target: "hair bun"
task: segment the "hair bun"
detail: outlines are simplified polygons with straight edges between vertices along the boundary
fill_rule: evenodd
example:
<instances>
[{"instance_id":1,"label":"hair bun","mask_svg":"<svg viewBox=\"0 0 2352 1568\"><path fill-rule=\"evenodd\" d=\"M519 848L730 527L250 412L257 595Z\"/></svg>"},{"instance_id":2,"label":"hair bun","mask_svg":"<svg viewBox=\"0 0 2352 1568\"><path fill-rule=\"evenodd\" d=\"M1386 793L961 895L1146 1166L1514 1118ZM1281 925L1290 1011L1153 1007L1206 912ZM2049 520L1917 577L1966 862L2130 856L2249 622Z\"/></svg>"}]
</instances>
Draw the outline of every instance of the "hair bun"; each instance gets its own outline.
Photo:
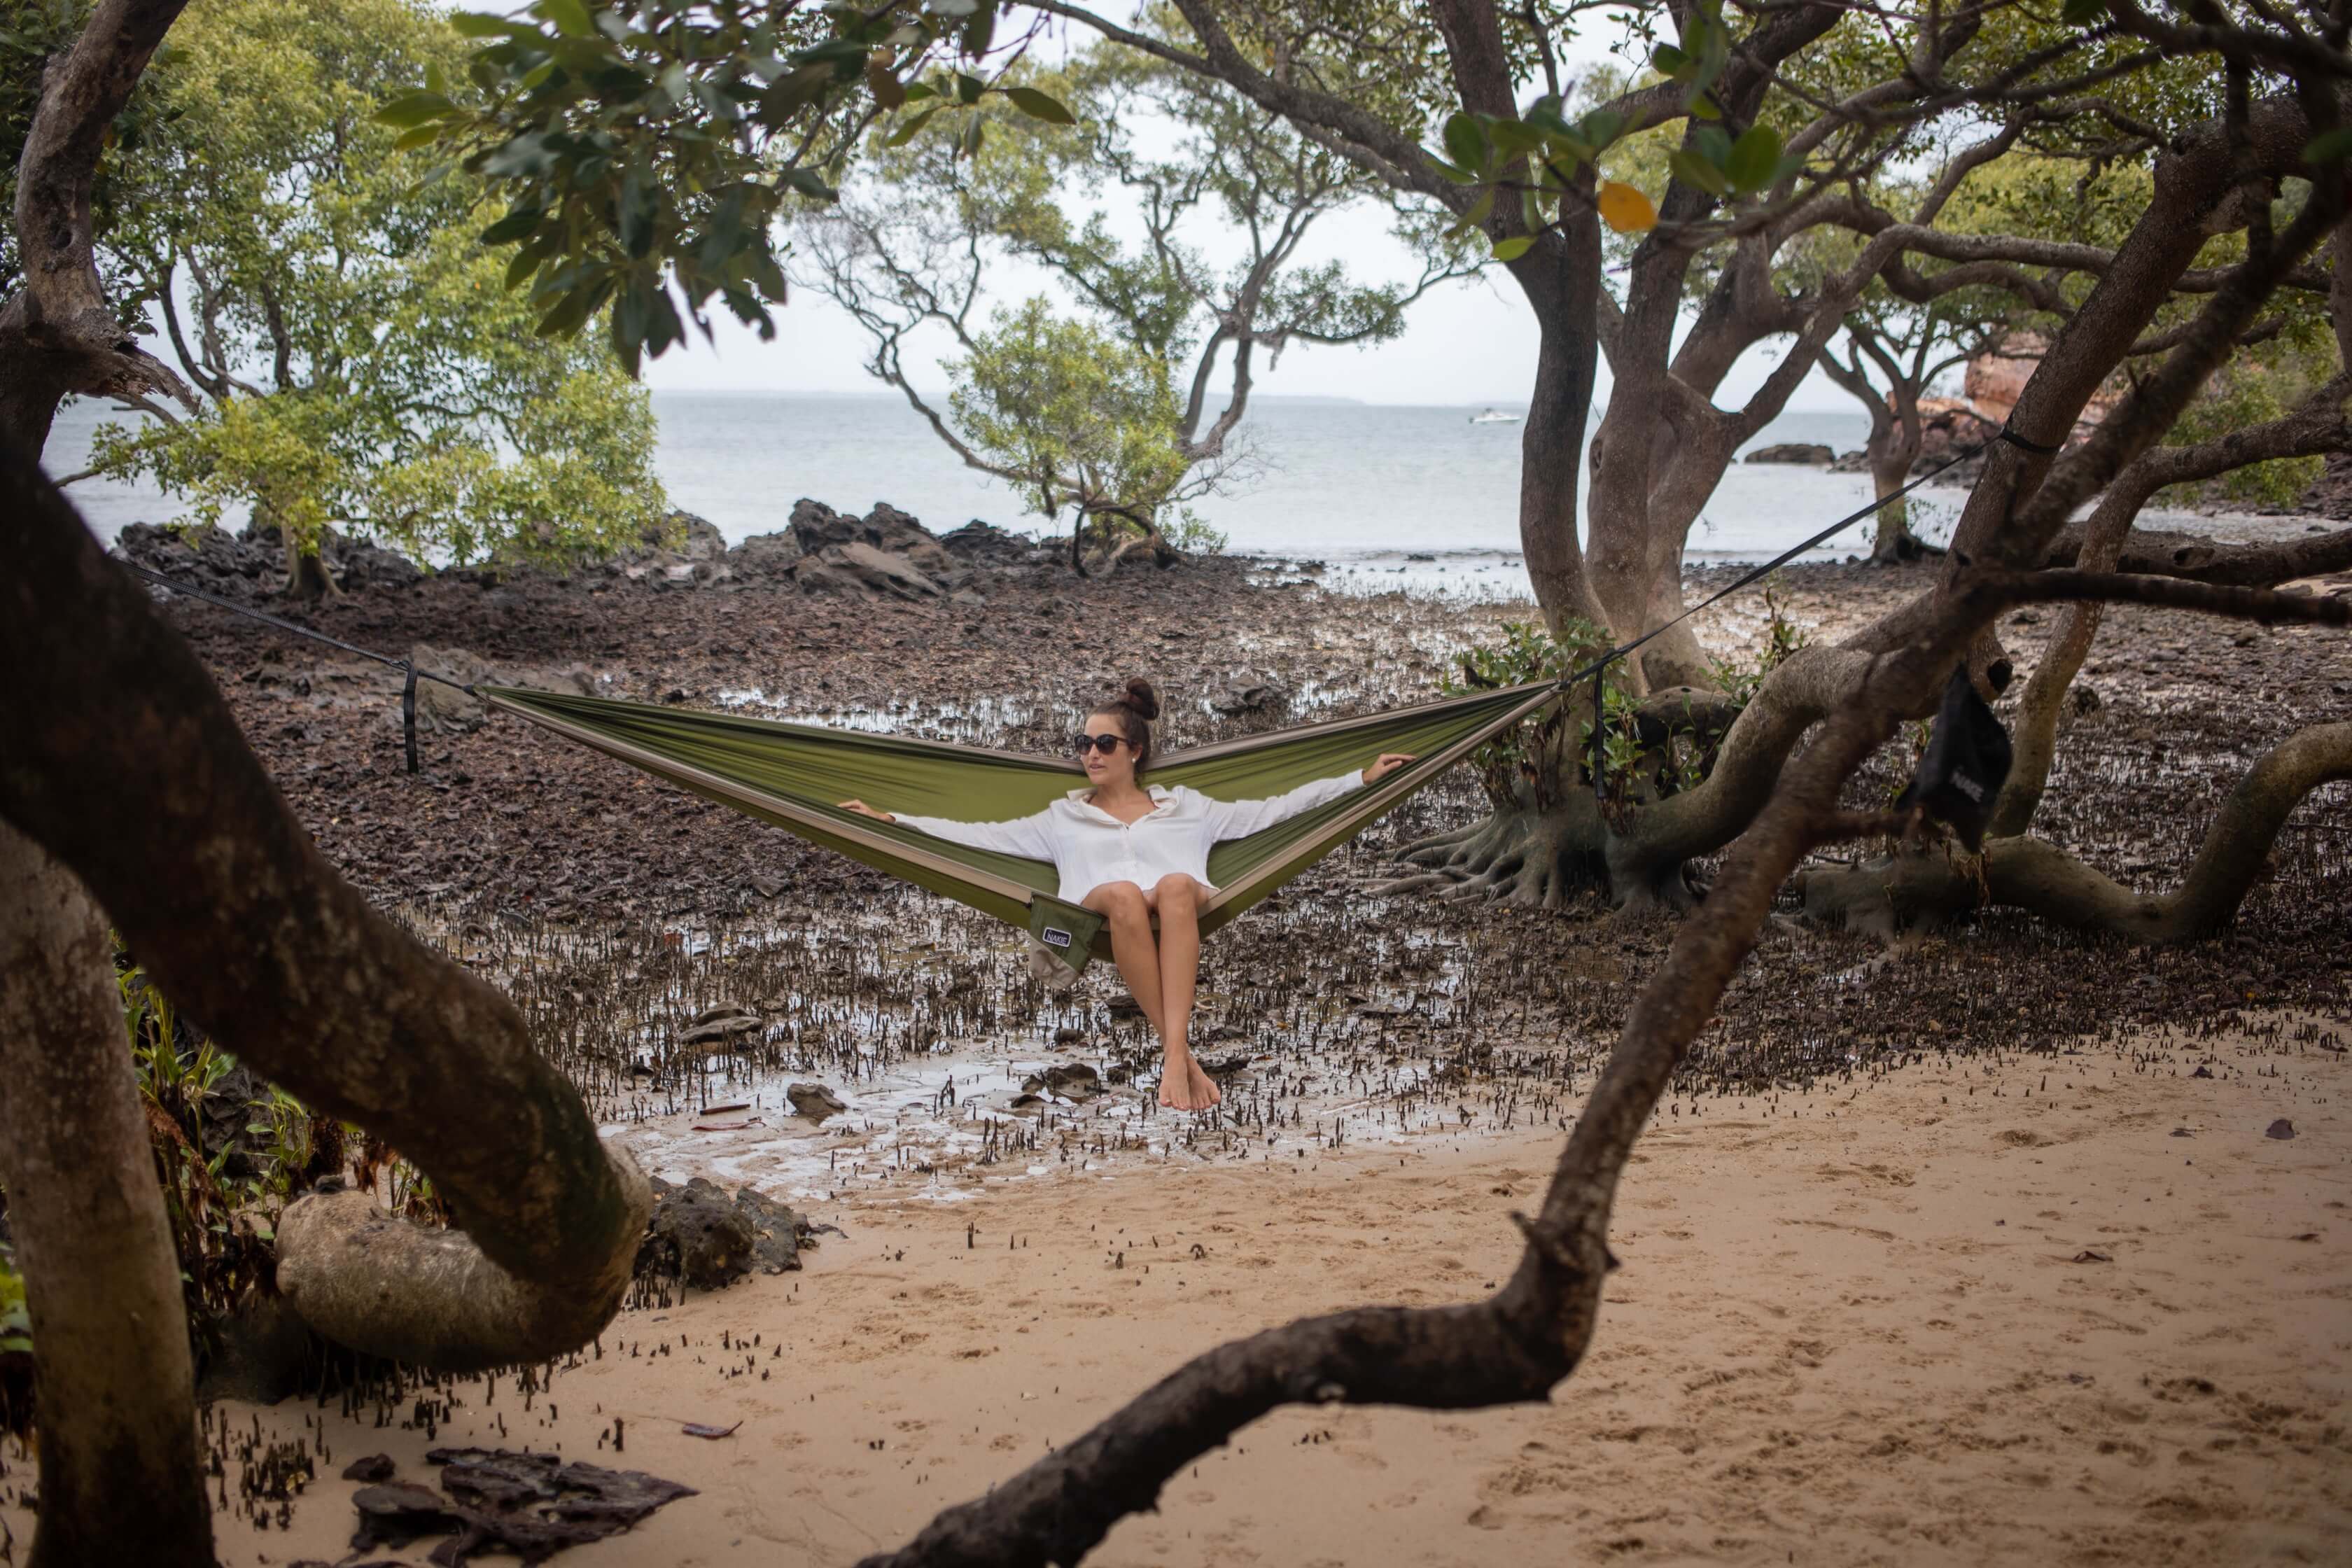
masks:
<instances>
[{"instance_id":1,"label":"hair bun","mask_svg":"<svg viewBox=\"0 0 2352 1568\"><path fill-rule=\"evenodd\" d=\"M1126 681L1123 705L1129 707L1147 721L1156 720L1160 712L1160 703L1155 689L1149 681L1140 678L1134 678Z\"/></svg>"}]
</instances>

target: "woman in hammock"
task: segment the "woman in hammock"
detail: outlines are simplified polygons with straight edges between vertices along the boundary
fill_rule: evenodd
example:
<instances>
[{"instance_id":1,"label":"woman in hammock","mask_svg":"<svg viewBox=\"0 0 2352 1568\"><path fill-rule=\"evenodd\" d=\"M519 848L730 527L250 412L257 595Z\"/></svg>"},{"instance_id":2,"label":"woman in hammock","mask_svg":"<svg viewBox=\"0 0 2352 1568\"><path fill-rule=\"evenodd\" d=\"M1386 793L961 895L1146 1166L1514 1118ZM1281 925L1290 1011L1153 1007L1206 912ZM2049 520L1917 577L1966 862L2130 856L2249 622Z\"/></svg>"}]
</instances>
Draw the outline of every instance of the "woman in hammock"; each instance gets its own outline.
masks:
<instances>
[{"instance_id":1,"label":"woman in hammock","mask_svg":"<svg viewBox=\"0 0 2352 1568\"><path fill-rule=\"evenodd\" d=\"M1188 1037L1200 953L1199 906L1214 890L1207 882L1207 858L1213 843L1262 830L1376 781L1413 759L1407 753L1382 753L1369 766L1262 800L1219 802L1184 786L1171 790L1141 782L1152 754L1151 724L1160 707L1150 683L1131 679L1124 691L1094 711L1074 743L1091 784L1032 816L983 824L880 812L854 798L841 806L968 846L1053 862L1061 875L1060 896L1107 916L1116 965L1164 1045L1160 1103L1176 1110L1206 1110L1220 1103L1221 1092L1189 1050Z\"/></svg>"}]
</instances>

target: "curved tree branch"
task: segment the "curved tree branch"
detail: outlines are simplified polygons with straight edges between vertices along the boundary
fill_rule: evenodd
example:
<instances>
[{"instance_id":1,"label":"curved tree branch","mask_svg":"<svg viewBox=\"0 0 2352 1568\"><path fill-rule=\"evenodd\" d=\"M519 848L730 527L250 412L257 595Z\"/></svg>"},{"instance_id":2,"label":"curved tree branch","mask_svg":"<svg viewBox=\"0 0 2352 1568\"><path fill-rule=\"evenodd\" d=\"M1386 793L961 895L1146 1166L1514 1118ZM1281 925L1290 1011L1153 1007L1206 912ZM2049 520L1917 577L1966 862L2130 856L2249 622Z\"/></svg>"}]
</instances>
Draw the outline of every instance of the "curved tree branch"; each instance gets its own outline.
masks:
<instances>
[{"instance_id":1,"label":"curved tree branch","mask_svg":"<svg viewBox=\"0 0 2352 1568\"><path fill-rule=\"evenodd\" d=\"M617 1309L651 1200L635 1163L605 1150L577 1093L530 1045L521 1016L503 995L394 924L334 872L269 781L200 663L28 458L0 451L0 552L12 564L0 584L0 663L42 673L0 690L0 816L57 857L88 886L162 988L207 1032L318 1110L367 1126L424 1168L453 1206L463 1237L370 1217L364 1194L304 1198L281 1223L280 1281L296 1308L319 1331L355 1348L446 1369L546 1358L586 1342ZM435 1287L491 1293L483 1300L453 1300Z\"/></svg>"},{"instance_id":2,"label":"curved tree branch","mask_svg":"<svg viewBox=\"0 0 2352 1568\"><path fill-rule=\"evenodd\" d=\"M2016 907L2065 925L2104 931L2140 942L2179 942L2209 936L2225 927L2267 868L2269 852L2287 817L2314 789L2352 777L2352 721L2305 728L2256 761L2225 802L2179 888L2162 896L2136 893L2051 844L2026 836L1988 839L1980 858L1930 850L1862 867L1808 872L1801 882L1808 913L1818 918L1907 921L1924 915L1949 915L1985 906Z\"/></svg>"}]
</instances>

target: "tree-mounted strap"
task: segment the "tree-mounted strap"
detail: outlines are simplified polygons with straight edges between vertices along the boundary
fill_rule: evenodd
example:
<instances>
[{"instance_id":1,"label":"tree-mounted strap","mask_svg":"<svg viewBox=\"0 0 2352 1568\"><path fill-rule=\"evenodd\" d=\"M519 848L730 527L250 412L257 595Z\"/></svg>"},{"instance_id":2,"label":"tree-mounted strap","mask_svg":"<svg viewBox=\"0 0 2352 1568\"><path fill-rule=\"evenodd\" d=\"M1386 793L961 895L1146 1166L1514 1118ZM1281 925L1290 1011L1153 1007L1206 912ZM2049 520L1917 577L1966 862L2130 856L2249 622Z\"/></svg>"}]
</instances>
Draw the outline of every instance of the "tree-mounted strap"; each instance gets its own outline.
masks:
<instances>
[{"instance_id":1,"label":"tree-mounted strap","mask_svg":"<svg viewBox=\"0 0 2352 1568\"><path fill-rule=\"evenodd\" d=\"M2038 443L2021 436L2005 423L1991 439L2006 442L2032 454L2039 456L2056 456L2063 450L2063 445L2050 446Z\"/></svg>"}]
</instances>

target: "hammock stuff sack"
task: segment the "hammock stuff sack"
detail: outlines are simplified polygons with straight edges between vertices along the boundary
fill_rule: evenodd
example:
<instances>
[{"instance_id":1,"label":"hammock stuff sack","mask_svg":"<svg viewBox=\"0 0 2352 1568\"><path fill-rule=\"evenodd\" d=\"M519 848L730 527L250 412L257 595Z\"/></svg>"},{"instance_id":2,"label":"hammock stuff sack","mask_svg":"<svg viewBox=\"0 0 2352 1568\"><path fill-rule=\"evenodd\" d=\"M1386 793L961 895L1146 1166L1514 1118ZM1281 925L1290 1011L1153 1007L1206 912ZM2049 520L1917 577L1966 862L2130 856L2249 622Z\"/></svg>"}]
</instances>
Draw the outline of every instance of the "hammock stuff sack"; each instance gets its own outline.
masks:
<instances>
[{"instance_id":1,"label":"hammock stuff sack","mask_svg":"<svg viewBox=\"0 0 2352 1568\"><path fill-rule=\"evenodd\" d=\"M480 686L476 693L488 703L695 793L1026 931L1039 978L1073 980L1092 955L1109 955L1104 917L1055 897L1059 879L1052 863L965 847L838 808L837 801L860 797L887 811L992 822L1034 814L1086 782L1078 763L934 741L509 687ZM1385 815L1477 746L1560 700L1549 682L1503 689L1256 735L1168 754L1150 765L1150 784L1189 786L1223 801L1267 797L1371 762L1381 752L1412 752L1418 759L1370 785L1250 836L1216 844L1207 868L1217 890L1200 910L1203 935L1214 931Z\"/></svg>"},{"instance_id":2,"label":"hammock stuff sack","mask_svg":"<svg viewBox=\"0 0 2352 1568\"><path fill-rule=\"evenodd\" d=\"M1970 853L1979 852L1993 807L2012 763L2011 742L1998 718L1979 694L1965 667L1956 671L1948 682L1926 749L1913 778L1895 801L1897 811L1917 805L1928 817L1949 826Z\"/></svg>"}]
</instances>

